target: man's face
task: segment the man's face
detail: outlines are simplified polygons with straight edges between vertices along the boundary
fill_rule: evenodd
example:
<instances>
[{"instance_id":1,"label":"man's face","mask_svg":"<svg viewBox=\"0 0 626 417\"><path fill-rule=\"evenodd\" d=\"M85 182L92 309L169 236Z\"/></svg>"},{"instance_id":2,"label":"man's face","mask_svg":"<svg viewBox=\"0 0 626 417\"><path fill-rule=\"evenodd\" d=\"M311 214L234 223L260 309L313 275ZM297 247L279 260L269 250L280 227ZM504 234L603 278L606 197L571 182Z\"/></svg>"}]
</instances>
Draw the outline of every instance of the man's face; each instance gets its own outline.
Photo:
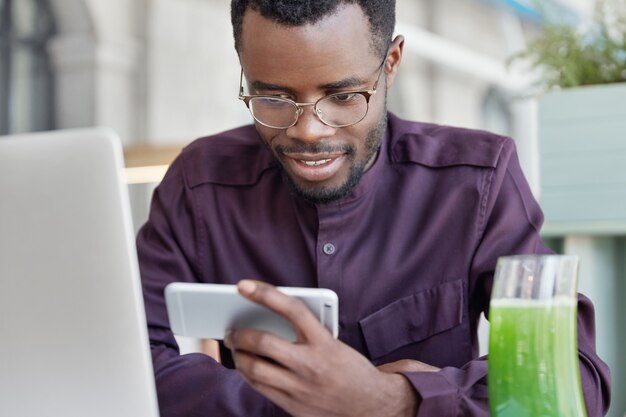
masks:
<instances>
[{"instance_id":1,"label":"man's face","mask_svg":"<svg viewBox=\"0 0 626 417\"><path fill-rule=\"evenodd\" d=\"M326 95L343 91L368 90L373 87L379 73L381 58L370 46L371 35L366 17L358 5L348 5L314 25L291 27L276 24L250 9L245 13L241 40L240 57L250 94L279 95L300 102L313 102ZM278 160L290 185L297 193L313 202L327 203L342 198L357 184L362 174L373 163L386 126L385 100L388 75L386 70L379 80L378 92L370 98L368 115L357 124L347 127L337 128L326 125L315 115L312 105L305 107L296 124L288 129L275 129L256 124L259 134Z\"/></svg>"}]
</instances>

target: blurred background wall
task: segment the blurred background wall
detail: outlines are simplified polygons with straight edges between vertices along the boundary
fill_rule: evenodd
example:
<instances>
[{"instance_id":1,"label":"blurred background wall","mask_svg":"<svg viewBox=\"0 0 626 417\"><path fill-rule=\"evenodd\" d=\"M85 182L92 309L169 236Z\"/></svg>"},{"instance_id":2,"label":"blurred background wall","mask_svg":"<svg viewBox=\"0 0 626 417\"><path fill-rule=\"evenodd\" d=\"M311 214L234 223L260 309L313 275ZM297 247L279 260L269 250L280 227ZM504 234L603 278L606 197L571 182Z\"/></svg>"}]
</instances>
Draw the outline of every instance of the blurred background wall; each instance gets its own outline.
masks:
<instances>
[{"instance_id":1,"label":"blurred background wall","mask_svg":"<svg viewBox=\"0 0 626 417\"><path fill-rule=\"evenodd\" d=\"M0 0L5 21L2 27L3 63L0 68L0 134L101 125L113 127L127 146L150 145L141 149L152 149L156 146L179 147L199 136L215 133L251 121L245 107L236 99L239 71L238 60L234 50L229 15L229 1L221 0ZM531 185L538 181L527 150L532 148L532 123L517 123L514 117L516 91L510 89L515 83L515 77L505 79L504 58L523 47L526 34L538 31L536 22L515 2L495 0L398 0L398 32L407 35L407 49L398 82L389 97L390 109L405 118L492 130L516 136ZM145 220L150 186L133 189L133 203L136 228ZM433 47L428 34L447 44ZM473 64L467 67L464 53L469 53Z\"/></svg>"},{"instance_id":2,"label":"blurred background wall","mask_svg":"<svg viewBox=\"0 0 626 417\"><path fill-rule=\"evenodd\" d=\"M232 39L228 0L0 0L0 134L102 125L116 129L129 153L149 160L152 153L165 165L185 145L195 138L238 126L252 120L237 96L239 66ZM406 35L405 55L397 81L389 96L389 109L402 117L423 121L490 130L515 138L522 166L534 192L539 197L536 102L527 95L534 75L507 69L504 61L541 31L541 18L532 7L532 0L397 0L398 21L397 32ZM548 239L557 250L578 252L589 267L582 274L581 289L593 298L597 311L599 353L613 368L615 383L611 417L624 416L626 400L618 395L626 389L626 364L619 348L626 340L623 330L615 331L620 324L618 303L626 296L623 261L625 245L622 237L611 237L609 241L584 237L552 236ZM130 187L135 229L147 219L150 197L157 178ZM560 12L584 21L594 4L591 0L550 0ZM483 353L488 328L482 326ZM594 280L599 273L605 275L606 281Z\"/></svg>"},{"instance_id":3,"label":"blurred background wall","mask_svg":"<svg viewBox=\"0 0 626 417\"><path fill-rule=\"evenodd\" d=\"M0 0L4 9L12 8L12 15L4 12L15 33L22 41L20 47L15 44L11 74L12 88L2 92L11 96L11 117L0 125L3 133L104 124L116 129L125 143L183 144L198 136L217 132L250 121L245 109L236 99L239 67L233 45L229 15L229 1L219 0ZM433 61L432 57L419 56L411 43L424 41L407 35L407 49L398 86L392 92L390 108L404 117L471 127L483 127L487 124L505 132L511 128L506 104L495 89L503 86ZM405 28L427 31L500 63L515 50L519 50L525 33L538 30L536 24L501 1L471 0L399 0L398 4L399 34ZM44 82L33 86L32 80L44 77L43 65L52 91L46 93L53 101L45 103L49 116L45 123L29 118L35 105L44 106L40 100ZM40 39L37 51L29 55L23 52L33 41L28 36ZM506 28L505 22L515 22L512 31ZM34 63L44 55L45 64Z\"/></svg>"}]
</instances>

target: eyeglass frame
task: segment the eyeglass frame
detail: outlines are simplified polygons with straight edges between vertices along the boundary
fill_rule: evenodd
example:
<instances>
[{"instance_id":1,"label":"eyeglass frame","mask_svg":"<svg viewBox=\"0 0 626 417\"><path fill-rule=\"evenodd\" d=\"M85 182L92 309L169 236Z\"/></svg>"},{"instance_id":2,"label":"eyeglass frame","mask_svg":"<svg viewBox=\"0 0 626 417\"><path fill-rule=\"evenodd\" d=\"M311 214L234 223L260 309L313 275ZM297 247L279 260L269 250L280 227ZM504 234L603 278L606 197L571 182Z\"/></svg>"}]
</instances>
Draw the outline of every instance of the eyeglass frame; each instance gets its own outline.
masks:
<instances>
[{"instance_id":1,"label":"eyeglass frame","mask_svg":"<svg viewBox=\"0 0 626 417\"><path fill-rule=\"evenodd\" d=\"M326 125L335 128L341 128L354 125L362 121L367 115L369 111L369 103L370 99L377 91L377 87L385 66L389 53L388 51L378 68L379 72L375 82L372 88L368 90L353 90L334 93L326 95L313 102L297 102L288 98L274 95L244 95L243 78L243 67L241 67L240 78L240 83L238 99L243 101L250 111L249 101L254 98L267 98L284 100L293 104L296 108L296 116L294 121L291 125L284 127L277 127L268 125L257 119L255 115L251 112L252 117L260 124L266 127L277 129L287 129L296 125L300 117L304 111L304 107L313 106L314 113L321 122ZM359 94L365 97L367 108L363 117L355 122L348 124L335 126L323 120L319 114L319 110L316 107L319 102L334 96L344 95L347 94Z\"/></svg>"}]
</instances>

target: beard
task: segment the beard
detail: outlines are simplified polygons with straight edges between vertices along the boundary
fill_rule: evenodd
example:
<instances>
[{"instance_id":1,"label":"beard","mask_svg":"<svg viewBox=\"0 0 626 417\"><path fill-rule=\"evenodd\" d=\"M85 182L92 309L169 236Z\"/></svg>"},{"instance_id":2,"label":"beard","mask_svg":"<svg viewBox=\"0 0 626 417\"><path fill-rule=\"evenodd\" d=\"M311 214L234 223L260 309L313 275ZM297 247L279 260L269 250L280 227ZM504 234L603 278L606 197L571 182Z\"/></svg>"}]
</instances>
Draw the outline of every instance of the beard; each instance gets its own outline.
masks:
<instances>
[{"instance_id":1,"label":"beard","mask_svg":"<svg viewBox=\"0 0 626 417\"><path fill-rule=\"evenodd\" d=\"M310 144L298 143L288 147L289 151L294 152L306 152L313 153L334 152L339 151L343 152L350 166L348 177L341 185L334 187L321 187L305 188L295 182L284 168L281 163L278 164L282 175L285 181L294 194L314 204L329 204L340 200L348 195L360 181L365 171L365 167L376 155L381 146L382 140L387 124L387 114L385 112L377 124L367 134L364 144L366 156L363 160L357 162L356 157L357 153L354 146L348 145L339 148L321 144ZM286 147L278 146L275 151L280 152L286 151Z\"/></svg>"}]
</instances>

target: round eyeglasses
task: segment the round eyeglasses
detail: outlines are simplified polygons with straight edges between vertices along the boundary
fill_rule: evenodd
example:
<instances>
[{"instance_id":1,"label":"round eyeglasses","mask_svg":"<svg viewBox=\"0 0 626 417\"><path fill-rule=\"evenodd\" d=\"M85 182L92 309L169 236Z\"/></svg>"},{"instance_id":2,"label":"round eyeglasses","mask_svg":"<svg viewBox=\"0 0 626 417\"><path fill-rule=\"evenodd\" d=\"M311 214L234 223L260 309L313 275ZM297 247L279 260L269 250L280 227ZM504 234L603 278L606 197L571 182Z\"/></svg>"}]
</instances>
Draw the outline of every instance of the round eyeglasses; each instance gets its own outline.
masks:
<instances>
[{"instance_id":1,"label":"round eyeglasses","mask_svg":"<svg viewBox=\"0 0 626 417\"><path fill-rule=\"evenodd\" d=\"M267 127L279 129L286 129L295 125L307 106L312 106L316 115L322 123L332 127L339 128L353 125L364 119L368 112L370 97L376 93L378 82L383 70L387 55L380 66L378 75L371 90L345 91L327 95L314 102L299 103L285 97L269 95L243 95L243 68L240 77L240 92L238 98L244 102L255 120L260 124Z\"/></svg>"}]
</instances>

